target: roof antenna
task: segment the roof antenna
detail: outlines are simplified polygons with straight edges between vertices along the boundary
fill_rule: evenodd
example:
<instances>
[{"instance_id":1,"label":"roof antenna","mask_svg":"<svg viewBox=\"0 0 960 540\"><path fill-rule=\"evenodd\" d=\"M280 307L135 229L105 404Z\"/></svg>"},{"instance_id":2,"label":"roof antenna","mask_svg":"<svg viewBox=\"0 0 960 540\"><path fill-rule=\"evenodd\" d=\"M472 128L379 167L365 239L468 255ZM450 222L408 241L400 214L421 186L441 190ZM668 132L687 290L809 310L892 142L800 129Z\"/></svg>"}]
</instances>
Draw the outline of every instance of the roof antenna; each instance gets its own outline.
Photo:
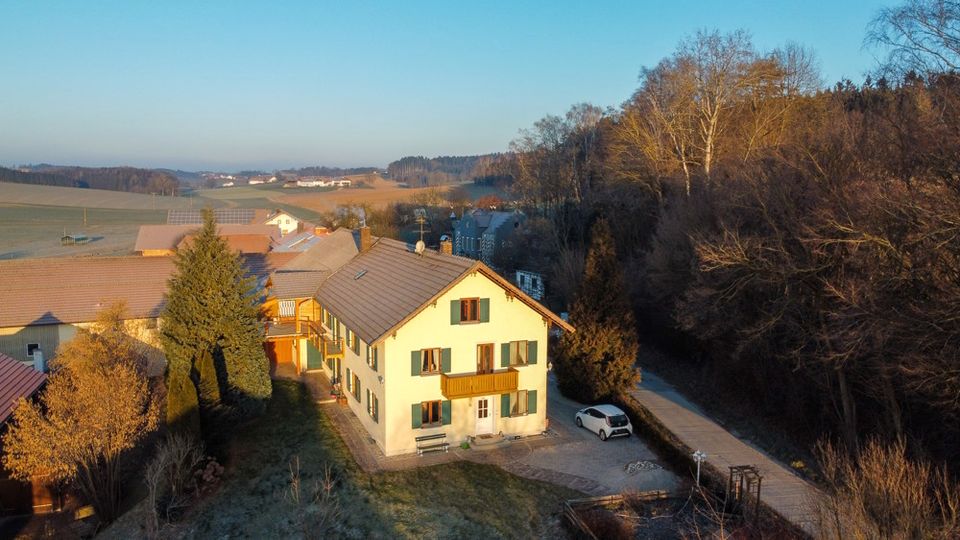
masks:
<instances>
[{"instance_id":1,"label":"roof antenna","mask_svg":"<svg viewBox=\"0 0 960 540\"><path fill-rule=\"evenodd\" d=\"M422 256L425 250L425 243L423 240L423 235L424 233L423 226L425 222L425 209L419 208L414 210L416 221L420 227L420 236L417 242L415 247L415 251L418 255Z\"/></svg>"}]
</instances>

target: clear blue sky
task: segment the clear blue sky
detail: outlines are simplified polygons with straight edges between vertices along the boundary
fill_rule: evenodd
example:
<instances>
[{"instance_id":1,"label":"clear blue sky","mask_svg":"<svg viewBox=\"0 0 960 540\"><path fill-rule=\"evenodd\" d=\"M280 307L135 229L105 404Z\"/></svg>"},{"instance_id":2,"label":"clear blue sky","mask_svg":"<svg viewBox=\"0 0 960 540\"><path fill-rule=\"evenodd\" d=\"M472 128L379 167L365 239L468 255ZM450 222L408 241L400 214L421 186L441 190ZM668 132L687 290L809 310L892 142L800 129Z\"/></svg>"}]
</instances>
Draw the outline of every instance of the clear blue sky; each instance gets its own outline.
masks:
<instances>
[{"instance_id":1,"label":"clear blue sky","mask_svg":"<svg viewBox=\"0 0 960 540\"><path fill-rule=\"evenodd\" d=\"M670 54L680 40L701 28L750 30L759 50L794 41L815 49L827 84L844 77L860 82L876 61L861 47L866 25L885 1L808 1L458 2L176 1L4 0L0 8L0 164L42 163L224 169L273 168L322 164L336 166L383 165L405 155L452 155L502 151L519 130L547 114L560 114L577 101L616 107L635 90L639 69Z\"/></svg>"}]
</instances>

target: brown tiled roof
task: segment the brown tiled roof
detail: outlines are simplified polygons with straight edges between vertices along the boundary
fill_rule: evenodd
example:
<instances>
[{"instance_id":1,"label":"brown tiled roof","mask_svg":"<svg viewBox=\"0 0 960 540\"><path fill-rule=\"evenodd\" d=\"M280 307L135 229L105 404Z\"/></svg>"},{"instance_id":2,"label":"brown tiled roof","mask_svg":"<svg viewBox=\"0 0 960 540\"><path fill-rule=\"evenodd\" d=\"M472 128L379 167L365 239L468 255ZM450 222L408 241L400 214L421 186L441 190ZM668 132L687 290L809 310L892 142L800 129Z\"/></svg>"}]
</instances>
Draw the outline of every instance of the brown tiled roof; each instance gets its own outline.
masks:
<instances>
[{"instance_id":1,"label":"brown tiled roof","mask_svg":"<svg viewBox=\"0 0 960 540\"><path fill-rule=\"evenodd\" d=\"M11 415L16 401L22 397L27 398L33 395L44 383L47 376L30 366L4 354L0 353L0 424L5 423Z\"/></svg>"},{"instance_id":2,"label":"brown tiled roof","mask_svg":"<svg viewBox=\"0 0 960 540\"><path fill-rule=\"evenodd\" d=\"M315 296L322 306L330 310L351 330L368 343L375 343L402 325L471 272L476 271L486 276L529 307L566 331L574 331L573 327L481 262L470 259L427 250L422 256L415 253L412 246L396 240L381 238L366 252L359 255L334 273L323 282Z\"/></svg>"},{"instance_id":3,"label":"brown tiled roof","mask_svg":"<svg viewBox=\"0 0 960 540\"><path fill-rule=\"evenodd\" d=\"M328 271L293 270L295 271L282 271L274 272L270 277L269 295L274 298L281 299L306 298L313 297L320 285L332 273Z\"/></svg>"},{"instance_id":4,"label":"brown tiled roof","mask_svg":"<svg viewBox=\"0 0 960 540\"><path fill-rule=\"evenodd\" d=\"M186 225L143 225L139 228L134 250L140 252L147 250L155 250L174 249L181 240L190 232L197 229L197 225L190 224Z\"/></svg>"},{"instance_id":5,"label":"brown tiled roof","mask_svg":"<svg viewBox=\"0 0 960 540\"><path fill-rule=\"evenodd\" d=\"M475 260L449 255L442 255L429 249L422 256L415 254L411 245L381 237L368 251L357 256L327 279L320 288L316 296L321 305L331 310L350 329L358 334L366 343L373 343L398 324L406 319L478 264Z\"/></svg>"},{"instance_id":6,"label":"brown tiled roof","mask_svg":"<svg viewBox=\"0 0 960 540\"><path fill-rule=\"evenodd\" d=\"M226 238L231 247L244 253L264 253L269 250L271 243L279 239L280 235L279 227L272 225L218 224L218 234ZM135 245L135 251L156 250L173 250L183 246L201 226L191 224L183 225L144 225L140 227Z\"/></svg>"},{"instance_id":7,"label":"brown tiled roof","mask_svg":"<svg viewBox=\"0 0 960 540\"><path fill-rule=\"evenodd\" d=\"M77 257L9 260L0 262L0 299L0 328L45 324L72 323L93 321L100 309L118 300L125 300L129 315L133 318L157 317L162 309L168 279L175 269L173 257ZM297 253L279 253L262 255L247 255L242 259L252 275L262 278L290 261Z\"/></svg>"}]
</instances>

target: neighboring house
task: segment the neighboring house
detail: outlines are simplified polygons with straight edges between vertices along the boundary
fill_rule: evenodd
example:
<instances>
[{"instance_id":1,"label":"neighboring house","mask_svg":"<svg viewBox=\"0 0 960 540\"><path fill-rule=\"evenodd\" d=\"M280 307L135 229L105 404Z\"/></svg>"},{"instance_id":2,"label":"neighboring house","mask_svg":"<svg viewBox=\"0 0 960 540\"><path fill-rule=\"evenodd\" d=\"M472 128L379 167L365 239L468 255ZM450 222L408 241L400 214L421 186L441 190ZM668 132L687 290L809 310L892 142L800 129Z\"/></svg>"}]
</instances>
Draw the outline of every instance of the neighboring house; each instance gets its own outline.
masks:
<instances>
[{"instance_id":1,"label":"neighboring house","mask_svg":"<svg viewBox=\"0 0 960 540\"><path fill-rule=\"evenodd\" d=\"M47 375L7 355L0 354L0 437L5 430L7 422L11 419L16 402L21 398L32 399L45 384ZM30 482L23 482L10 478L9 473L0 465L0 508L6 513L23 514L45 512L59 509L60 501L56 493L44 485L40 478ZM2 439L0 439L0 455L3 455Z\"/></svg>"},{"instance_id":2,"label":"neighboring house","mask_svg":"<svg viewBox=\"0 0 960 540\"><path fill-rule=\"evenodd\" d=\"M194 224L182 225L144 225L139 228L134 250L144 256L171 256L179 249L188 244L199 230L199 226ZM225 224L217 226L218 234L226 240L229 247L240 254L264 254L270 251L281 235L279 226L274 225Z\"/></svg>"},{"instance_id":3,"label":"neighboring house","mask_svg":"<svg viewBox=\"0 0 960 540\"><path fill-rule=\"evenodd\" d=\"M545 293L545 288L543 278L541 274L536 272L521 270L516 270L516 282L519 288L525 293L536 300L541 301Z\"/></svg>"},{"instance_id":4,"label":"neighboring house","mask_svg":"<svg viewBox=\"0 0 960 540\"><path fill-rule=\"evenodd\" d=\"M330 180L319 177L300 177L296 182L297 187L328 187L332 185L332 181Z\"/></svg>"},{"instance_id":5,"label":"neighboring house","mask_svg":"<svg viewBox=\"0 0 960 540\"><path fill-rule=\"evenodd\" d=\"M276 210L269 215L264 221L263 223L267 225L273 225L279 227L282 236L297 232L300 228L302 221L285 211L281 210Z\"/></svg>"},{"instance_id":6,"label":"neighboring house","mask_svg":"<svg viewBox=\"0 0 960 540\"><path fill-rule=\"evenodd\" d=\"M168 280L175 270L174 259L167 257L128 257L75 257L9 260L0 262L0 299L0 352L32 366L38 349L47 360L54 358L59 345L73 338L79 328L87 327L95 321L100 310L120 300L126 302L128 332L151 348L151 373L162 373L163 359L157 334L157 320L163 307ZM266 255L245 255L243 259L250 275L264 283L270 273L293 259L298 253L274 253Z\"/></svg>"},{"instance_id":7,"label":"neighboring house","mask_svg":"<svg viewBox=\"0 0 960 540\"><path fill-rule=\"evenodd\" d=\"M263 306L265 320L265 349L273 370L288 369L296 373L321 369L322 358L325 354L332 355L338 353L332 348L339 344L335 341L340 336L324 336L321 325L321 314L319 306L314 297L320 284L335 271L359 253L353 231L342 229L331 234L315 238L315 242L306 250L271 274L266 283L266 299Z\"/></svg>"},{"instance_id":8,"label":"neighboring house","mask_svg":"<svg viewBox=\"0 0 960 540\"><path fill-rule=\"evenodd\" d=\"M454 232L453 248L454 254L480 260L488 265L492 265L496 252L504 246L505 242L509 242L510 235L523 224L526 218L521 212L506 212L477 209L466 213L456 224Z\"/></svg>"},{"instance_id":9,"label":"neighboring house","mask_svg":"<svg viewBox=\"0 0 960 540\"><path fill-rule=\"evenodd\" d=\"M572 332L572 327L480 262L432 251L417 254L411 245L388 239L372 240L368 229L361 228L360 253L324 280L314 296L320 307L322 341L335 345L323 356L325 372L343 384L349 406L381 450L388 456L414 452L417 436L443 433L451 445L481 435L525 436L539 433L546 429L548 330L552 324Z\"/></svg>"}]
</instances>

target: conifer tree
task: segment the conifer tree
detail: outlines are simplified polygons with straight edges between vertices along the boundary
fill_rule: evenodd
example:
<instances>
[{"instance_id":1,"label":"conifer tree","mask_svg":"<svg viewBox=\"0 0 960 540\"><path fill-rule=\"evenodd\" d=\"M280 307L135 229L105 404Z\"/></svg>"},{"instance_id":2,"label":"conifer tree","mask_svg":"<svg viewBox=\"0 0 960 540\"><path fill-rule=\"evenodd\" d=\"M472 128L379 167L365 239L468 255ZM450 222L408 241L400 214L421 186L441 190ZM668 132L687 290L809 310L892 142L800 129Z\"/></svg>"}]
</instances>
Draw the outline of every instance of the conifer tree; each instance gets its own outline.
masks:
<instances>
[{"instance_id":1,"label":"conifer tree","mask_svg":"<svg viewBox=\"0 0 960 540\"><path fill-rule=\"evenodd\" d=\"M576 328L576 332L564 334L560 341L555 369L557 375L559 388L564 395L585 402L592 402L613 397L638 383L638 375L634 366L638 350L634 317L625 291L623 271L617 257L613 237L608 223L602 217L594 224L582 282L571 310L570 321Z\"/></svg>"},{"instance_id":2,"label":"conifer tree","mask_svg":"<svg viewBox=\"0 0 960 540\"><path fill-rule=\"evenodd\" d=\"M262 411L271 393L269 366L262 345L262 331L259 321L258 293L254 280L247 276L241 260L218 234L212 210L205 209L203 228L178 252L176 258L177 273L170 280L166 304L162 317L162 340L168 363L168 389L172 392L168 399L168 418L174 413L182 413L183 407L199 401L204 410L222 404L236 409L246 415L257 414ZM193 398L175 393L192 389ZM216 392L211 386L211 374L216 376ZM183 380L185 376L190 380L189 388Z\"/></svg>"}]
</instances>

